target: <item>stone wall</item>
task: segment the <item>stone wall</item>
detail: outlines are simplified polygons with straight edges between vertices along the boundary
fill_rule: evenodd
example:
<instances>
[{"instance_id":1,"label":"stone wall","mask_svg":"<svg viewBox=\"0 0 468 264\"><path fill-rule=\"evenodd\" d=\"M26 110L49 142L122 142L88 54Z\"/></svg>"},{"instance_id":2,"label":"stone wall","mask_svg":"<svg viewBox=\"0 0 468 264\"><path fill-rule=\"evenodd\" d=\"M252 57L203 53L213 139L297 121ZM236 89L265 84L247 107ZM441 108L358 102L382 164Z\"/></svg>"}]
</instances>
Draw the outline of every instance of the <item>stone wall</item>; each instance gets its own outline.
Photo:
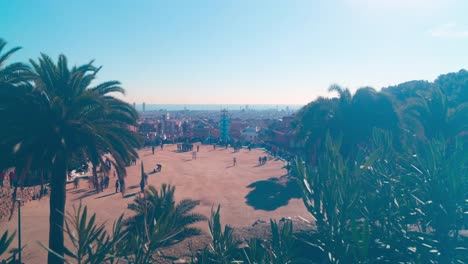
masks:
<instances>
[{"instance_id":1,"label":"stone wall","mask_svg":"<svg viewBox=\"0 0 468 264\"><path fill-rule=\"evenodd\" d=\"M14 192L14 188L10 187L8 180L9 179L5 179L4 186L0 188L0 220L10 217L11 209L13 205L12 197ZM26 187L22 188L18 187L17 190L17 198L21 199L23 206L27 202L32 200L39 199L40 195L41 186L34 186L32 187ZM48 188L45 185L44 188Z\"/></svg>"}]
</instances>

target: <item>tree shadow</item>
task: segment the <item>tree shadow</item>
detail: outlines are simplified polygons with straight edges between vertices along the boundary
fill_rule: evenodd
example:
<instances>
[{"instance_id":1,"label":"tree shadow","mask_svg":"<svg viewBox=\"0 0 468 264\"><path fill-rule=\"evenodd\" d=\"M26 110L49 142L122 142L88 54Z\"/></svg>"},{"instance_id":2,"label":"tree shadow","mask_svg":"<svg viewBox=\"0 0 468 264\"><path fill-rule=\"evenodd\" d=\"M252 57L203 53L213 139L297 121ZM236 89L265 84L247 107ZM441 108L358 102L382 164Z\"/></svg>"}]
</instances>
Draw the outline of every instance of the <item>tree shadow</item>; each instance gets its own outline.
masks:
<instances>
[{"instance_id":1,"label":"tree shadow","mask_svg":"<svg viewBox=\"0 0 468 264\"><path fill-rule=\"evenodd\" d=\"M72 200L74 200L74 201L82 199L92 195L97 194L97 192L94 188L93 190L88 191L82 195Z\"/></svg>"},{"instance_id":2,"label":"tree shadow","mask_svg":"<svg viewBox=\"0 0 468 264\"><path fill-rule=\"evenodd\" d=\"M246 187L254 189L250 193L245 196L247 204L257 210L273 211L282 206L286 206L289 202L290 199L297 198L301 198L301 191L299 186L295 180L291 178L286 175L284 175L279 178L271 178L267 180L258 181L251 184Z\"/></svg>"},{"instance_id":3,"label":"tree shadow","mask_svg":"<svg viewBox=\"0 0 468 264\"><path fill-rule=\"evenodd\" d=\"M114 195L118 193L119 192L114 192L112 193L111 193L99 196L94 199L99 199Z\"/></svg>"},{"instance_id":4,"label":"tree shadow","mask_svg":"<svg viewBox=\"0 0 468 264\"><path fill-rule=\"evenodd\" d=\"M126 194L122 197L125 198L130 198L136 196L138 193L139 195L139 192L135 192L133 193Z\"/></svg>"},{"instance_id":5,"label":"tree shadow","mask_svg":"<svg viewBox=\"0 0 468 264\"><path fill-rule=\"evenodd\" d=\"M138 188L141 186L138 184L134 185L128 187L129 190Z\"/></svg>"},{"instance_id":6,"label":"tree shadow","mask_svg":"<svg viewBox=\"0 0 468 264\"><path fill-rule=\"evenodd\" d=\"M85 189L73 189L69 192L72 194L76 194L86 192L90 190Z\"/></svg>"}]
</instances>

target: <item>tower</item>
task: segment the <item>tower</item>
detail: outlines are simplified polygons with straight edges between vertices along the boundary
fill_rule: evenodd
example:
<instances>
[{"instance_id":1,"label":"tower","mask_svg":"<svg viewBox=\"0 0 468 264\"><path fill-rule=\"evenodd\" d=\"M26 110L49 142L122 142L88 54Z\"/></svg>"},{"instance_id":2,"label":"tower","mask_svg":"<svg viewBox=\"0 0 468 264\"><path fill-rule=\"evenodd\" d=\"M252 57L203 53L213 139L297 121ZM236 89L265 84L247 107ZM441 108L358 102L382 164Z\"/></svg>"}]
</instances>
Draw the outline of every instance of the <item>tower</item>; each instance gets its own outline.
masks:
<instances>
[{"instance_id":1,"label":"tower","mask_svg":"<svg viewBox=\"0 0 468 264\"><path fill-rule=\"evenodd\" d=\"M225 109L224 108L221 112L220 123L220 140L223 141L228 141L230 140L229 133L229 128L230 122L228 114L228 111Z\"/></svg>"},{"instance_id":2,"label":"tower","mask_svg":"<svg viewBox=\"0 0 468 264\"><path fill-rule=\"evenodd\" d=\"M142 110L144 113L146 109L146 105L144 101L142 104Z\"/></svg>"}]
</instances>

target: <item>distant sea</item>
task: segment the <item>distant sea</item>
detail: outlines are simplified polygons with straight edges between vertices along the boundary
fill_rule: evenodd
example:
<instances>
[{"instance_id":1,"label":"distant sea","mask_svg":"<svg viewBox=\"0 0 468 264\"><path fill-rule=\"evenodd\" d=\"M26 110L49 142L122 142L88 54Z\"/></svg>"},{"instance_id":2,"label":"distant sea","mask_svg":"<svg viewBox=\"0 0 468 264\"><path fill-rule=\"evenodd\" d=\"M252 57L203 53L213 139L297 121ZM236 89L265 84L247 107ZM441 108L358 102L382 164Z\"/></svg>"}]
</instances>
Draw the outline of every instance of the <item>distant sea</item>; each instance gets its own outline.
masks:
<instances>
[{"instance_id":1,"label":"distant sea","mask_svg":"<svg viewBox=\"0 0 468 264\"><path fill-rule=\"evenodd\" d=\"M244 109L249 110L286 110L295 111L301 108L304 105L296 105L274 104L146 104L145 109L147 111L163 110L170 111L190 110L199 111L213 111L225 109L233 111L234 110L240 110ZM142 103L134 105L138 111L142 111Z\"/></svg>"}]
</instances>

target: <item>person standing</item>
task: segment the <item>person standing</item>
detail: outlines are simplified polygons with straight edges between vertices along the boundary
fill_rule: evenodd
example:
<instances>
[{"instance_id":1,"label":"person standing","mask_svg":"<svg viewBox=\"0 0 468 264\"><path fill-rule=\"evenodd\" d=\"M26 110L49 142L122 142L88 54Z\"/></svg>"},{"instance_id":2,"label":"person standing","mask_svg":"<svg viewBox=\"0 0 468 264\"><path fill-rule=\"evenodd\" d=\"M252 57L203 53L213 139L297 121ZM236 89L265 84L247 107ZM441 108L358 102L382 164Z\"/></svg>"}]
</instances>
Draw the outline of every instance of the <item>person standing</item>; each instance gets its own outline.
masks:
<instances>
[{"instance_id":1,"label":"person standing","mask_svg":"<svg viewBox=\"0 0 468 264\"><path fill-rule=\"evenodd\" d=\"M155 152L155 148L153 144L152 146L152 152L153 156Z\"/></svg>"},{"instance_id":2,"label":"person standing","mask_svg":"<svg viewBox=\"0 0 468 264\"><path fill-rule=\"evenodd\" d=\"M236 166L237 162L236 157L233 157L233 166Z\"/></svg>"},{"instance_id":3,"label":"person standing","mask_svg":"<svg viewBox=\"0 0 468 264\"><path fill-rule=\"evenodd\" d=\"M75 177L74 180L74 189L78 189L79 182L79 178L77 177Z\"/></svg>"},{"instance_id":4,"label":"person standing","mask_svg":"<svg viewBox=\"0 0 468 264\"><path fill-rule=\"evenodd\" d=\"M118 193L119 189L119 179L117 179L115 185L115 193Z\"/></svg>"},{"instance_id":5,"label":"person standing","mask_svg":"<svg viewBox=\"0 0 468 264\"><path fill-rule=\"evenodd\" d=\"M197 146L197 152L199 152L199 150L200 146L198 144Z\"/></svg>"},{"instance_id":6,"label":"person standing","mask_svg":"<svg viewBox=\"0 0 468 264\"><path fill-rule=\"evenodd\" d=\"M106 190L109 186L110 177L106 174L104 178L104 187Z\"/></svg>"}]
</instances>

